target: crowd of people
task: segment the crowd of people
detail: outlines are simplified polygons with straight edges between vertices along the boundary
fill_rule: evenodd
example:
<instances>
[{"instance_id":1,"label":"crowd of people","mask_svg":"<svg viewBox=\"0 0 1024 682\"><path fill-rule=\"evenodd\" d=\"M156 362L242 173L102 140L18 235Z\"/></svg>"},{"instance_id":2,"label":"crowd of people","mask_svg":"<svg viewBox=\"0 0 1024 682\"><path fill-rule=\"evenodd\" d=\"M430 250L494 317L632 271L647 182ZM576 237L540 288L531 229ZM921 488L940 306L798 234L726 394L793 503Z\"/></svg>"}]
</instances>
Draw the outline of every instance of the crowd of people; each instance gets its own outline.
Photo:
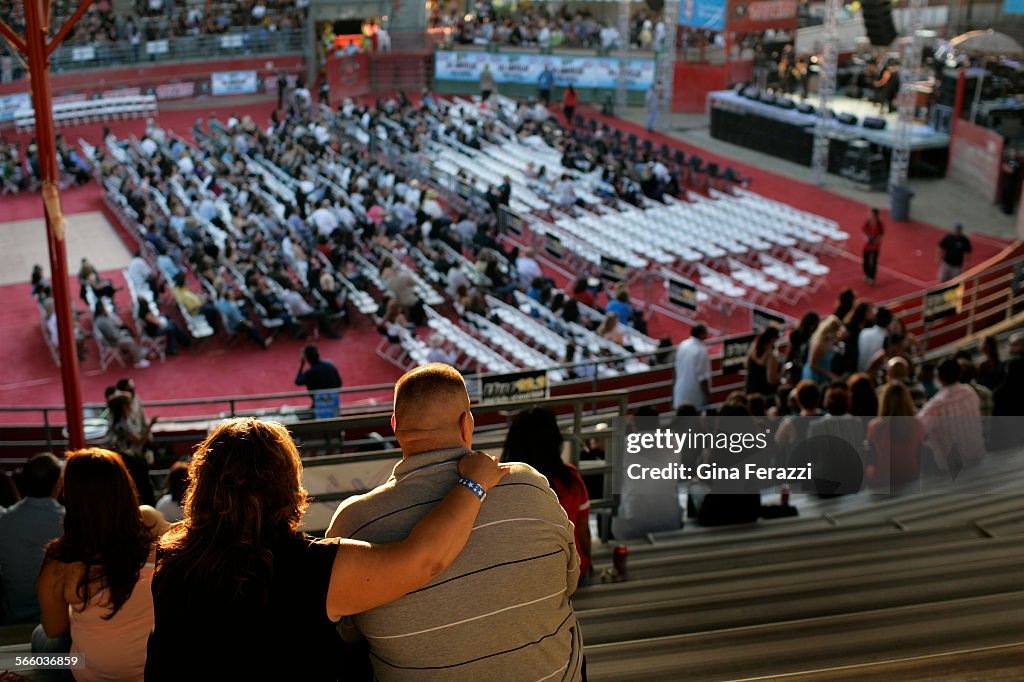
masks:
<instances>
[{"instance_id":1,"label":"crowd of people","mask_svg":"<svg viewBox=\"0 0 1024 682\"><path fill-rule=\"evenodd\" d=\"M0 549L5 623L39 623L32 636L34 653L75 653L86 663L75 671L76 679L177 679L194 673L197 659L209 675L253 678L279 674L319 680L403 678L398 671L431 667L454 679L478 679L512 669L538 678L583 679L582 639L569 599L586 578L589 564L588 497L578 471L560 462L561 437L553 414L534 410L520 414L506 444L503 464L485 453L472 451L473 419L463 377L449 365L429 364L408 372L395 385L393 424L404 457L386 484L340 504L323 540L298 531L308 504L298 449L282 425L248 417L220 423L192 454L172 467L166 479L167 494L154 506L140 490L124 445L73 451L62 461L48 452L31 457L16 477L1 476ZM195 639L196 658L180 656L181 638ZM539 522L522 526L524 515ZM448 635L460 631L457 645Z\"/></svg>"},{"instance_id":2,"label":"crowd of people","mask_svg":"<svg viewBox=\"0 0 1024 682\"><path fill-rule=\"evenodd\" d=\"M490 3L477 3L475 13L467 14L457 9L450 13L439 12L432 17L432 25L450 28L452 40L457 44L531 46L543 49L566 48L596 49L605 53L622 47L626 40L630 46L644 50L663 50L666 45L666 27L659 12L655 12L645 8L631 11L628 36L620 36L617 19L603 20L596 17L588 10L564 7L554 13L541 6L497 7Z\"/></svg>"},{"instance_id":3,"label":"crowd of people","mask_svg":"<svg viewBox=\"0 0 1024 682\"><path fill-rule=\"evenodd\" d=\"M215 36L240 31L246 46L250 47L268 43L275 33L303 28L309 1L285 2L281 0L245 0L233 3L199 4L173 0L137 0L128 12L120 12L111 1L92 4L62 42L67 48L90 47L96 49L96 60L115 59L119 63L145 61L155 57L146 48L147 42L189 37ZM27 77L27 73L4 40L0 42L0 82ZM9 24L20 34L23 28L20 4L11 0L2 0L0 4L0 16L13 19ZM53 21L58 26L76 10L76 4L68 2L56 2L53 8Z\"/></svg>"},{"instance_id":4,"label":"crowd of people","mask_svg":"<svg viewBox=\"0 0 1024 682\"><path fill-rule=\"evenodd\" d=\"M35 138L30 139L29 143L23 146L19 141L11 141L5 136L0 136L0 195L17 193L23 191L35 191L40 186L40 170L38 148ZM58 134L56 138L56 149L60 181L62 188L72 185L84 185L92 179L93 166L74 145L68 145L62 135Z\"/></svg>"},{"instance_id":5,"label":"crowd of people","mask_svg":"<svg viewBox=\"0 0 1024 682\"><path fill-rule=\"evenodd\" d=\"M851 445L858 458L853 472L863 477L863 487L888 493L914 490L926 475L951 473L954 479L962 469L979 464L988 452L1022 445L1020 429L1011 418L1024 414L1024 388L1019 379L1024 368L1024 331L1009 336L1007 357L1001 357L997 338L987 336L976 351L966 347L950 357L925 360L920 342L888 308L857 297L851 288L842 290L833 313L823 317L809 311L785 338L775 326L764 327L750 346L744 364L744 387L728 396L723 404L712 407L711 367L707 328L699 323L676 351L673 407L677 416L722 415L751 417L770 427L775 440L768 461L781 467L809 456L801 447L813 436L832 435ZM711 524L756 521L759 505L753 504L737 517L737 506L694 512L700 523ZM830 453L815 453L812 457L827 460ZM643 532L671 529L643 527Z\"/></svg>"}]
</instances>

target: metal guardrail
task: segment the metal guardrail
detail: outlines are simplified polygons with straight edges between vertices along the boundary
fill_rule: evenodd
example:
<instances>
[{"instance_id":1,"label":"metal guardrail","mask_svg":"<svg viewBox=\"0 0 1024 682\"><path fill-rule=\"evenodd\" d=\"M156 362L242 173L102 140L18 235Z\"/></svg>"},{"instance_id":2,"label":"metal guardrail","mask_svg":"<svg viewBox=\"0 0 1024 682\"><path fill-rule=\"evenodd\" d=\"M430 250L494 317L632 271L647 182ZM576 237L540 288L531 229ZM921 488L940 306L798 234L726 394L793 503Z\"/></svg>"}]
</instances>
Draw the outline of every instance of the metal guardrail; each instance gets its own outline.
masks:
<instances>
[{"instance_id":1,"label":"metal guardrail","mask_svg":"<svg viewBox=\"0 0 1024 682\"><path fill-rule=\"evenodd\" d=\"M51 58L52 72L57 73L87 69L129 66L143 66L159 63L212 61L253 55L303 53L306 33L302 28L272 32L266 31L239 30L217 35L186 36L143 42L134 46L128 41L91 45L63 45L55 50Z\"/></svg>"},{"instance_id":2,"label":"metal guardrail","mask_svg":"<svg viewBox=\"0 0 1024 682\"><path fill-rule=\"evenodd\" d=\"M596 425L627 415L629 391L608 391L599 393L583 393L571 396L473 405L472 409L475 416L499 414L506 417L505 423L478 427L474 434L473 448L493 451L503 446L506 431L513 415L528 407L541 406L560 412L559 422L569 449L569 460L586 477L602 476L602 496L591 501L591 506L598 515L601 539L609 538L610 522L618 503L613 494L613 473L620 457L611 429L599 429ZM302 459L305 471L315 470L315 476L307 478L307 487L315 503L334 503L368 491L374 484L350 475L347 485L344 466L362 463L389 462L402 457L401 448L388 448L367 452L353 452ZM344 435L346 431L389 430L391 413L387 411L373 414L312 421L290 426L290 430L300 443L306 438L329 432ZM595 437L604 439L604 460L581 460L581 451L587 440ZM335 490L319 491L314 485L321 481L330 481ZM340 444L338 450L367 444L366 439ZM317 511L313 510L313 517L306 522L309 527L318 530ZM324 468L335 468L335 473L325 473Z\"/></svg>"}]
</instances>

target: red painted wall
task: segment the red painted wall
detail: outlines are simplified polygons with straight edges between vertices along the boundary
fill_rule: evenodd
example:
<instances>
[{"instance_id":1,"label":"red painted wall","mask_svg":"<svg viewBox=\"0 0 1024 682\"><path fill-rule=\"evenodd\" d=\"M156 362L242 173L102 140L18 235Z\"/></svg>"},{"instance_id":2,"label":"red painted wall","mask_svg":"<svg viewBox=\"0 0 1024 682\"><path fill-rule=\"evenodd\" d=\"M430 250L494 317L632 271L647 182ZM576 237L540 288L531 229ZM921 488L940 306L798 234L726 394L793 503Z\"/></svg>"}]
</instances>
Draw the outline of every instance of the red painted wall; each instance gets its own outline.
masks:
<instances>
[{"instance_id":1,"label":"red painted wall","mask_svg":"<svg viewBox=\"0 0 1024 682\"><path fill-rule=\"evenodd\" d=\"M696 113L705 111L707 94L713 91L727 89L731 83L750 81L752 77L752 62L747 60L729 63L727 70L726 65L699 64L680 62L676 62L673 84L673 92L672 110L677 112Z\"/></svg>"},{"instance_id":2,"label":"red painted wall","mask_svg":"<svg viewBox=\"0 0 1024 682\"><path fill-rule=\"evenodd\" d=\"M122 68L80 71L54 74L51 79L53 95L100 92L120 88L137 87L141 88L154 87L168 83L208 81L213 72L256 70L261 78L265 79L283 70L289 73L304 72L305 59L301 54L284 56L258 57L210 62L142 65ZM0 83L0 96L29 91L29 80Z\"/></svg>"}]
</instances>

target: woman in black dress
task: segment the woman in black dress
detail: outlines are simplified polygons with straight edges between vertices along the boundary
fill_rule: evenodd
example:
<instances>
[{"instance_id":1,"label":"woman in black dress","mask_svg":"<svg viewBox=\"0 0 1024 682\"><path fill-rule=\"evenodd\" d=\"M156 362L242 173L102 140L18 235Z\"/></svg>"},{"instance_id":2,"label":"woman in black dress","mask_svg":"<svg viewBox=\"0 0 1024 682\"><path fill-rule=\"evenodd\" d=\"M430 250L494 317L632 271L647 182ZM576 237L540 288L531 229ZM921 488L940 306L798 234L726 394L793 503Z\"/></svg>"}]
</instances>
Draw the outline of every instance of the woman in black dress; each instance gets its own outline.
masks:
<instances>
[{"instance_id":1,"label":"woman in black dress","mask_svg":"<svg viewBox=\"0 0 1024 682\"><path fill-rule=\"evenodd\" d=\"M469 487L457 484L416 526L405 541L380 545L348 540L317 540L298 530L309 499L301 484L302 465L292 437L282 425L248 417L223 421L197 449L190 466L191 485L183 501L185 517L161 538L153 582L154 628L149 641L145 680L224 679L249 680L268 679L322 680L353 679L335 624L342 617L382 605L426 584L454 560L468 539L482 501ZM485 453L472 453L459 460L459 473L487 491L507 472Z\"/></svg>"}]
</instances>

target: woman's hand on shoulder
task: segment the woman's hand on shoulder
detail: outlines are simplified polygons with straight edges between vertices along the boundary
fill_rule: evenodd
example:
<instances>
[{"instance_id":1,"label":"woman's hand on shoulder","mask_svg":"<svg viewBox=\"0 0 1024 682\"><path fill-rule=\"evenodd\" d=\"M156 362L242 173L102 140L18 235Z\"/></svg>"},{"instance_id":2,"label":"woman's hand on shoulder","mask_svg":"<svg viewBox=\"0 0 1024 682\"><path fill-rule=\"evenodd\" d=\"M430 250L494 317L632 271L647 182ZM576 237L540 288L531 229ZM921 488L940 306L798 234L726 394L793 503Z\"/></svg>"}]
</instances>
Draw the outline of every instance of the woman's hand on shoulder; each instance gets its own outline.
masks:
<instances>
[{"instance_id":1,"label":"woman's hand on shoulder","mask_svg":"<svg viewBox=\"0 0 1024 682\"><path fill-rule=\"evenodd\" d=\"M460 475L470 479L482 486L485 490L489 490L497 484L510 470L509 465L499 464L496 458L482 451L474 451L460 458L458 467Z\"/></svg>"}]
</instances>

